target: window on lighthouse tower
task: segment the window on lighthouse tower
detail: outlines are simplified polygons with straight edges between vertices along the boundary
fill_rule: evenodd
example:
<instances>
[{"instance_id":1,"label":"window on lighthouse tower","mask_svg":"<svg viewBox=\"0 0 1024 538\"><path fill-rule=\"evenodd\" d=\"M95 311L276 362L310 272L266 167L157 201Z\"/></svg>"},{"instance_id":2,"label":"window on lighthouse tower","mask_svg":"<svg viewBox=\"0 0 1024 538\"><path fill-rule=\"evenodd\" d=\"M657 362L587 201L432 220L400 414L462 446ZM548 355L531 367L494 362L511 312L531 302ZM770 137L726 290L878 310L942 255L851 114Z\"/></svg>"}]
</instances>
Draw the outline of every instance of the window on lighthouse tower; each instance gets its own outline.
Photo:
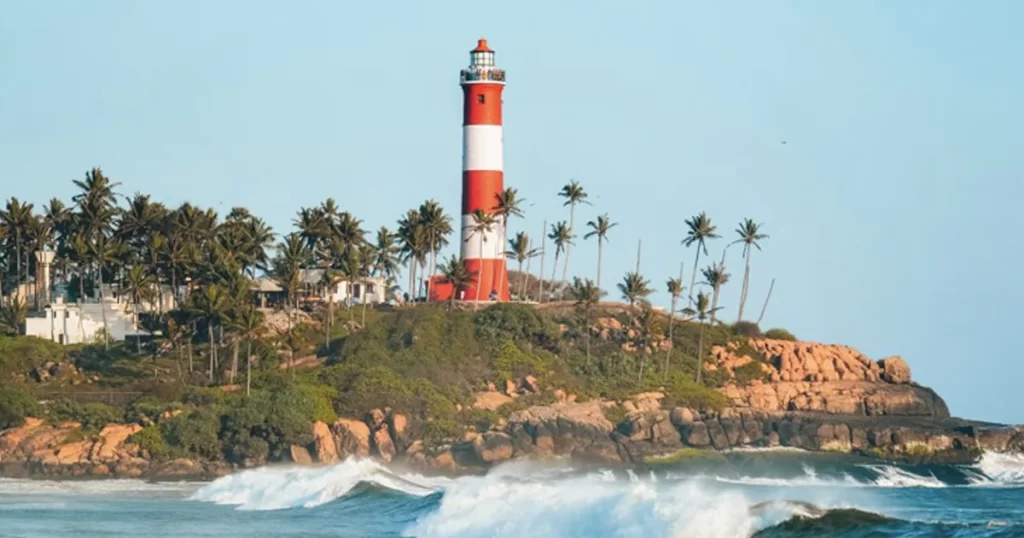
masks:
<instances>
[{"instance_id":1,"label":"window on lighthouse tower","mask_svg":"<svg viewBox=\"0 0 1024 538\"><path fill-rule=\"evenodd\" d=\"M490 51L482 51L478 52L473 52L471 56L471 62L473 66L482 67L490 67L494 66L494 52Z\"/></svg>"}]
</instances>

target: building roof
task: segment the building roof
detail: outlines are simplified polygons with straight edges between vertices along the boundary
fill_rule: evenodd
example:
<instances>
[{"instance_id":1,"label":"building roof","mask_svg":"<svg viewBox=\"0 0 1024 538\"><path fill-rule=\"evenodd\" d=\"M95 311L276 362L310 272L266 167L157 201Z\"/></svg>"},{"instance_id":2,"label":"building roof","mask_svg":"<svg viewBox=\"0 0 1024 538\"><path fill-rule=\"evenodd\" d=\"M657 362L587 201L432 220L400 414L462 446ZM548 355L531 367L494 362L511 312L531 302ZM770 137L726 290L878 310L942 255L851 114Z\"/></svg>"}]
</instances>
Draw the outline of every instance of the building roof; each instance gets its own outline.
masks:
<instances>
[{"instance_id":1,"label":"building roof","mask_svg":"<svg viewBox=\"0 0 1024 538\"><path fill-rule=\"evenodd\" d=\"M470 52L494 52L489 47L485 38L479 38L477 47Z\"/></svg>"},{"instance_id":2,"label":"building roof","mask_svg":"<svg viewBox=\"0 0 1024 538\"><path fill-rule=\"evenodd\" d=\"M276 292L282 292L283 288L272 279L265 277L261 277L251 282L250 289L251 289L257 292L271 293Z\"/></svg>"}]
</instances>

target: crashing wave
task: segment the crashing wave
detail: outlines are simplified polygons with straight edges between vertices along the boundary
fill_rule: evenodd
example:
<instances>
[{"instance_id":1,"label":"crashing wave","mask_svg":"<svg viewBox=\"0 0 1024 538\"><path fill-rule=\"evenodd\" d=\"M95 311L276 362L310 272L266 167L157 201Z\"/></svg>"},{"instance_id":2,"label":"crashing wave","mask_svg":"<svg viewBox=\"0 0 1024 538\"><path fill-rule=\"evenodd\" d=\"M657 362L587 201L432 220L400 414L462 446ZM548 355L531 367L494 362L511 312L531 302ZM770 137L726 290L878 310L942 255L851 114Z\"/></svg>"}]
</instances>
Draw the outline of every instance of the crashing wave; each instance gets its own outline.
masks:
<instances>
[{"instance_id":1,"label":"crashing wave","mask_svg":"<svg viewBox=\"0 0 1024 538\"><path fill-rule=\"evenodd\" d=\"M327 467L267 467L245 471L219 478L198 490L188 499L226 505L234 505L243 510L273 510L291 508L309 508L322 505L343 497L360 485L367 484L413 496L426 496L441 490L448 480L438 478L428 478L418 475L400 475L369 459L348 459L342 463Z\"/></svg>"},{"instance_id":2,"label":"crashing wave","mask_svg":"<svg viewBox=\"0 0 1024 538\"><path fill-rule=\"evenodd\" d=\"M973 485L986 486L996 485L1001 486L1015 486L1024 485L1024 454L1013 454L993 452L985 452L978 463L972 467L978 473L968 478Z\"/></svg>"}]
</instances>

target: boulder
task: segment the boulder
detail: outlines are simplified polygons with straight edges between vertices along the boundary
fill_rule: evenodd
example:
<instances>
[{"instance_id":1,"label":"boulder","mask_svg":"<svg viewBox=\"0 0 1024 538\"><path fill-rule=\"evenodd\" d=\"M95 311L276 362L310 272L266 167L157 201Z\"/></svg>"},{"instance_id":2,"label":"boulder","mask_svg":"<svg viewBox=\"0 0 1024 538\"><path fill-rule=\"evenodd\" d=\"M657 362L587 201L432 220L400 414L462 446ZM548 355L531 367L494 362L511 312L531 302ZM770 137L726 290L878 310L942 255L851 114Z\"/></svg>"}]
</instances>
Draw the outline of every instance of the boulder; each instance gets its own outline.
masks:
<instances>
[{"instance_id":1,"label":"boulder","mask_svg":"<svg viewBox=\"0 0 1024 538\"><path fill-rule=\"evenodd\" d=\"M308 451L305 447L297 445L291 445L289 452L289 455L292 462L301 465L311 465L313 461Z\"/></svg>"},{"instance_id":2,"label":"boulder","mask_svg":"<svg viewBox=\"0 0 1024 538\"><path fill-rule=\"evenodd\" d=\"M512 398L502 393L491 391L477 393L472 407L475 409L482 410L495 411L500 407L512 401Z\"/></svg>"},{"instance_id":3,"label":"boulder","mask_svg":"<svg viewBox=\"0 0 1024 538\"><path fill-rule=\"evenodd\" d=\"M317 462L321 463L330 464L337 463L339 460L336 442L328 425L321 421L316 421L313 425L312 433L314 438L313 447Z\"/></svg>"},{"instance_id":4,"label":"boulder","mask_svg":"<svg viewBox=\"0 0 1024 538\"><path fill-rule=\"evenodd\" d=\"M98 438L91 451L90 459L95 462L107 462L116 460L117 452L128 438L142 429L141 425L135 424L126 425L120 424L108 424L99 433Z\"/></svg>"},{"instance_id":5,"label":"boulder","mask_svg":"<svg viewBox=\"0 0 1024 538\"><path fill-rule=\"evenodd\" d=\"M372 446L378 456L385 462L390 462L397 453L394 443L391 438L387 427L381 427L372 432L371 437Z\"/></svg>"},{"instance_id":6,"label":"boulder","mask_svg":"<svg viewBox=\"0 0 1024 538\"><path fill-rule=\"evenodd\" d=\"M331 427L336 447L336 452L339 458L344 458L349 456L370 457L370 429L365 423L353 419L339 418Z\"/></svg>"},{"instance_id":7,"label":"boulder","mask_svg":"<svg viewBox=\"0 0 1024 538\"><path fill-rule=\"evenodd\" d=\"M877 362L882 370L881 378L889 383L898 384L905 384L910 382L911 376L909 365L899 356L890 356Z\"/></svg>"}]
</instances>

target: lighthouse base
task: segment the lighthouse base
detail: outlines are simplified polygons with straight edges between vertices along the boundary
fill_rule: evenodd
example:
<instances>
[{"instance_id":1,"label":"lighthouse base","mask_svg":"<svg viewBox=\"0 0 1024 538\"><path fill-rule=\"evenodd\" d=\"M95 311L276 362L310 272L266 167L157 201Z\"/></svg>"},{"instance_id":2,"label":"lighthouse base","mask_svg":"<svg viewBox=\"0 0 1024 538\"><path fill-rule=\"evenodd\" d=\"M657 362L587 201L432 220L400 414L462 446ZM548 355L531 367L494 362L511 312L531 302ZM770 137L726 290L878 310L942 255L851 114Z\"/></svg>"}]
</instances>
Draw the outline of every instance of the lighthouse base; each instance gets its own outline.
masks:
<instances>
[{"instance_id":1,"label":"lighthouse base","mask_svg":"<svg viewBox=\"0 0 1024 538\"><path fill-rule=\"evenodd\" d=\"M464 262L475 280L457 291L442 275L436 275L431 278L429 284L429 300L434 302L451 300L454 294L455 300L474 301L495 301L506 302L510 299L507 267L504 259L471 259Z\"/></svg>"}]
</instances>

